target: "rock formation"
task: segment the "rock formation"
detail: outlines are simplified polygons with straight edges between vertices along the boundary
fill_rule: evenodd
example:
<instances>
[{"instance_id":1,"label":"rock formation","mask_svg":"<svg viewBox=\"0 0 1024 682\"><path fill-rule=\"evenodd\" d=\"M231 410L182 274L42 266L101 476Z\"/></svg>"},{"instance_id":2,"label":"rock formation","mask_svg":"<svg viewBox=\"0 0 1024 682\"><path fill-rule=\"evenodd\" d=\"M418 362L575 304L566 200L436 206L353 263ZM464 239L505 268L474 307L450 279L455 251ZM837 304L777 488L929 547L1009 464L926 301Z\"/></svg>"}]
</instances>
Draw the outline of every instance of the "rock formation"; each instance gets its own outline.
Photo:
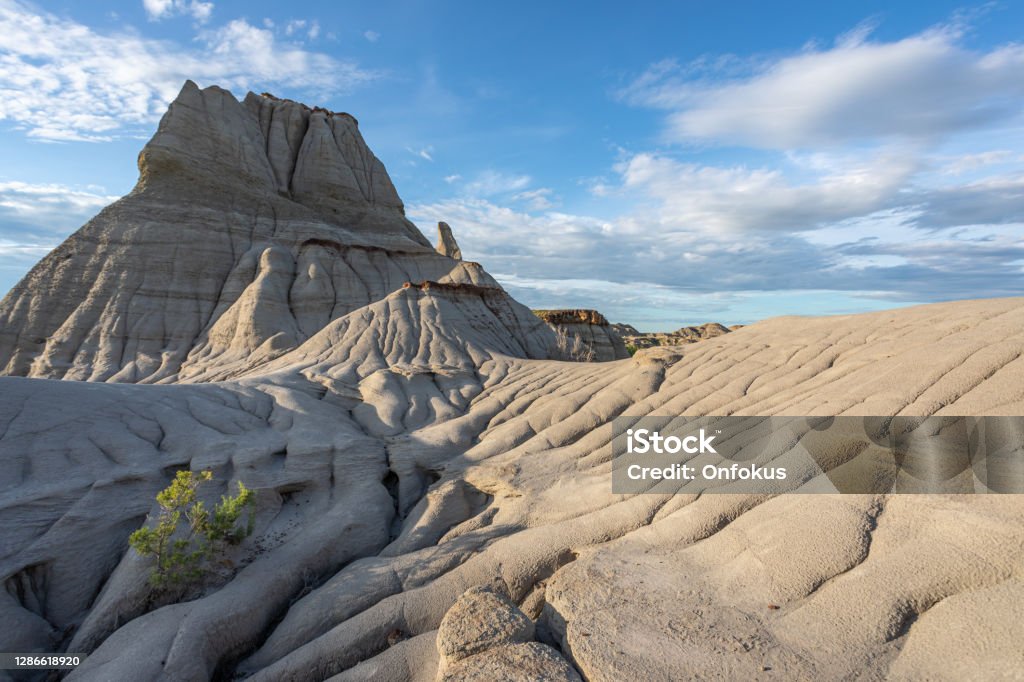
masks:
<instances>
[{"instance_id":1,"label":"rock formation","mask_svg":"<svg viewBox=\"0 0 1024 682\"><path fill-rule=\"evenodd\" d=\"M156 134L139 155L140 178L133 192L108 207L46 257L0 303L0 371L9 375L101 381L152 383L188 380L211 374L217 365L265 361L297 347L333 320L387 296L408 281L447 281L501 289L480 266L441 255L404 215L403 205L383 166L364 143L354 117L268 96L248 95L242 103L221 87L200 88L188 81L163 118Z\"/></svg>"},{"instance_id":2,"label":"rock formation","mask_svg":"<svg viewBox=\"0 0 1024 682\"><path fill-rule=\"evenodd\" d=\"M612 420L621 415L1012 415L1024 412L1024 298L961 302L852 316L768 320L688 346L644 349L631 358L599 364L562 361L553 328L511 299L479 266L437 254L401 214L401 204L349 117L253 94L241 104L223 90L187 85L142 155L140 185L48 255L2 303L0 401L0 651L77 651L91 655L67 680L285 680L586 679L838 679L1012 677L1023 670L1024 508L1013 495L751 495L704 488L689 494L612 494ZM241 482L256 492L256 529L180 602L154 592L147 581L152 564L127 547L127 536L157 509L154 496L182 468L214 472L208 503ZM590 313L553 319L599 327L606 323Z\"/></svg>"},{"instance_id":3,"label":"rock formation","mask_svg":"<svg viewBox=\"0 0 1024 682\"><path fill-rule=\"evenodd\" d=\"M462 260L462 252L455 239L449 225L444 222L438 222L438 239L437 252L443 255L456 260Z\"/></svg>"},{"instance_id":4,"label":"rock formation","mask_svg":"<svg viewBox=\"0 0 1024 682\"><path fill-rule=\"evenodd\" d=\"M623 341L625 345L638 349L662 346L684 345L717 337L743 327L745 325L736 325L729 327L713 322L695 326L686 326L670 332L641 333L629 324L612 324L612 328Z\"/></svg>"},{"instance_id":5,"label":"rock formation","mask_svg":"<svg viewBox=\"0 0 1024 682\"><path fill-rule=\"evenodd\" d=\"M596 310L582 309L566 309L564 310L533 310L534 314L551 326L558 336L558 344L566 358L582 361L593 361L602 362L629 357L625 344L603 315Z\"/></svg>"},{"instance_id":6,"label":"rock formation","mask_svg":"<svg viewBox=\"0 0 1024 682\"><path fill-rule=\"evenodd\" d=\"M580 682L580 676L555 649L534 641L535 626L533 621L505 596L489 586L479 586L470 589L460 597L444 616L438 629L437 644L440 657L438 682L452 682L472 680L483 682Z\"/></svg>"}]
</instances>

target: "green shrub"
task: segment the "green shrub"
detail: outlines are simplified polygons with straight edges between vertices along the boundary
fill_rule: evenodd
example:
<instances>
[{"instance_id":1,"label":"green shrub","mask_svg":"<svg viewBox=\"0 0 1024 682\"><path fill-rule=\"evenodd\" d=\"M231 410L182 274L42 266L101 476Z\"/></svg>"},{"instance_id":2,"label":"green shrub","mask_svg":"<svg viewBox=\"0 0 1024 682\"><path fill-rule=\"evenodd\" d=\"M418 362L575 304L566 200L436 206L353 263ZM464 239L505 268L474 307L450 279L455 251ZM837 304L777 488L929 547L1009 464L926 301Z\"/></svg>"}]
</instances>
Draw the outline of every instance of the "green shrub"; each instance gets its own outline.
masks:
<instances>
[{"instance_id":1,"label":"green shrub","mask_svg":"<svg viewBox=\"0 0 1024 682\"><path fill-rule=\"evenodd\" d=\"M162 589L181 586L198 581L209 569L209 563L223 553L228 545L236 544L252 533L255 515L253 492L238 481L238 494L234 496L223 496L210 512L201 500L197 500L197 490L201 484L212 480L212 471L179 471L170 485L156 496L160 511L154 523L141 528L130 534L129 543L141 556L153 556L156 564L149 580L153 587ZM249 513L245 525L239 525L239 519L247 508Z\"/></svg>"},{"instance_id":2,"label":"green shrub","mask_svg":"<svg viewBox=\"0 0 1024 682\"><path fill-rule=\"evenodd\" d=\"M631 357L634 356L638 349L636 345L630 344L628 344L625 346L628 353Z\"/></svg>"}]
</instances>

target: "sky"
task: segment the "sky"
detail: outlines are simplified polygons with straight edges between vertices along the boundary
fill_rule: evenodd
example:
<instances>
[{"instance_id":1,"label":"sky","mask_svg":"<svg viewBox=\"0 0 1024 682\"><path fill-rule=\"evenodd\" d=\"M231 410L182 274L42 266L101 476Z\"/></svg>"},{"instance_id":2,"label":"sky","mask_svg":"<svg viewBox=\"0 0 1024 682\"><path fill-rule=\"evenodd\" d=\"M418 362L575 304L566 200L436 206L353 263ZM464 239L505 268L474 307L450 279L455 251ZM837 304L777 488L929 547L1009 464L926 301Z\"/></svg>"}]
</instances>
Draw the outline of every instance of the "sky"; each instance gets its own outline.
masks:
<instances>
[{"instance_id":1,"label":"sky","mask_svg":"<svg viewBox=\"0 0 1024 682\"><path fill-rule=\"evenodd\" d=\"M250 89L354 114L369 145L384 162L414 222L433 241L439 219L450 223L466 258L481 262L514 297L533 308L596 308L612 319L652 332L713 320L732 325L785 314L844 314L938 301L1024 295L1024 3L876 2L646 2L630 8L620 2L314 2L151 0L79 3L0 0L0 292L11 288L42 255L136 183L136 156L185 80L228 88L240 99Z\"/></svg>"}]
</instances>

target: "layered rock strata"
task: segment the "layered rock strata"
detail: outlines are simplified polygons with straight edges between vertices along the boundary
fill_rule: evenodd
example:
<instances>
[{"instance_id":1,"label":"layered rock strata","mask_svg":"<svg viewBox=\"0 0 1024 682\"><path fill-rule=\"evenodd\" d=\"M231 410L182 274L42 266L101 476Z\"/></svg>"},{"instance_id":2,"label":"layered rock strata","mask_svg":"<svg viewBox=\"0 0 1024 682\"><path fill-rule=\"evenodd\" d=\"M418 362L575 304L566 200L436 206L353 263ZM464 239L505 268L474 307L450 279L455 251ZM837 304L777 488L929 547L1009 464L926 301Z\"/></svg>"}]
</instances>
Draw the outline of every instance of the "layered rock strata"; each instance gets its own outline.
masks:
<instances>
[{"instance_id":1,"label":"layered rock strata","mask_svg":"<svg viewBox=\"0 0 1024 682\"><path fill-rule=\"evenodd\" d=\"M480 266L440 254L404 215L403 205L383 166L366 145L352 116L252 92L241 102L217 86L201 89L188 81L163 118L157 132L139 155L139 181L131 193L108 207L46 257L0 302L0 373L19 376L139 383L195 380L214 373L218 365L265 361L296 347L331 322L400 288L405 281L448 281L501 289Z\"/></svg>"},{"instance_id":2,"label":"layered rock strata","mask_svg":"<svg viewBox=\"0 0 1024 682\"><path fill-rule=\"evenodd\" d=\"M635 349L640 349L661 346L684 345L717 337L743 327L745 325L736 325L729 327L713 322L695 326L689 326L680 328L672 332L664 332L642 333L630 325L626 324L612 324L612 328L623 341L625 345L630 346Z\"/></svg>"},{"instance_id":3,"label":"layered rock strata","mask_svg":"<svg viewBox=\"0 0 1024 682\"><path fill-rule=\"evenodd\" d=\"M574 360L603 362L629 357L625 344L604 316L595 310L585 309L566 309L564 310L533 310L534 314L551 326L559 336L559 346L564 349L564 355Z\"/></svg>"}]
</instances>

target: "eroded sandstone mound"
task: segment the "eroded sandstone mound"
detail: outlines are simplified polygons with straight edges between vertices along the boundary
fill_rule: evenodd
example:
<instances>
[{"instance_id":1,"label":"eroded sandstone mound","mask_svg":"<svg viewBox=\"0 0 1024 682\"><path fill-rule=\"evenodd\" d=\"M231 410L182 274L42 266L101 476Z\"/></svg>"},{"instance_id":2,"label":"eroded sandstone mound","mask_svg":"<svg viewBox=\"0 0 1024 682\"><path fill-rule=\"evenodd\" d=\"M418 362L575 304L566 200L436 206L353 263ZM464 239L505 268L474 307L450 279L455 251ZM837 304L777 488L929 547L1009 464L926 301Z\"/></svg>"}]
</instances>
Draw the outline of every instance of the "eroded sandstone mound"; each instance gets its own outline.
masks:
<instances>
[{"instance_id":1,"label":"eroded sandstone mound","mask_svg":"<svg viewBox=\"0 0 1024 682\"><path fill-rule=\"evenodd\" d=\"M1001 603L1023 605L1024 511L1014 496L885 496L613 495L610 490L611 419L620 414L1019 414L1024 408L1024 299L938 305L842 318L770 320L678 351L651 348L628 360L598 365L526 360L495 354L472 371L408 375L386 336L368 335L382 346L374 353L282 357L267 372L216 385L132 386L2 378L0 521L7 540L0 565L7 587L2 605L4 647L68 647L94 654L71 679L202 679L224 669L261 679L411 679L438 668L437 630L450 607L471 586L503 584L511 600L539 621L538 631L589 679L759 676L766 667L785 677L829 677L912 668L936 679L971 666L1003 672L1020 668L1020 620L1002 618L947 651L948 631L990 612L994 589ZM233 565L185 603L154 607L147 601L146 564L124 545L174 468L213 468L221 491L241 479L259 495L257 532L230 557ZM337 376L395 377L399 388L351 390L353 379L330 381ZM378 358L359 371L363 356Z\"/></svg>"},{"instance_id":2,"label":"eroded sandstone mound","mask_svg":"<svg viewBox=\"0 0 1024 682\"><path fill-rule=\"evenodd\" d=\"M188 81L163 118L156 134L139 154L139 182L130 194L108 207L46 257L0 303L0 372L9 375L101 381L153 383L188 380L216 374L218 366L269 360L300 345L333 320L387 296L408 281L447 281L501 289L479 265L440 254L404 215L404 207L382 164L365 145L354 117L250 92L241 103L218 86L201 89Z\"/></svg>"}]
</instances>

